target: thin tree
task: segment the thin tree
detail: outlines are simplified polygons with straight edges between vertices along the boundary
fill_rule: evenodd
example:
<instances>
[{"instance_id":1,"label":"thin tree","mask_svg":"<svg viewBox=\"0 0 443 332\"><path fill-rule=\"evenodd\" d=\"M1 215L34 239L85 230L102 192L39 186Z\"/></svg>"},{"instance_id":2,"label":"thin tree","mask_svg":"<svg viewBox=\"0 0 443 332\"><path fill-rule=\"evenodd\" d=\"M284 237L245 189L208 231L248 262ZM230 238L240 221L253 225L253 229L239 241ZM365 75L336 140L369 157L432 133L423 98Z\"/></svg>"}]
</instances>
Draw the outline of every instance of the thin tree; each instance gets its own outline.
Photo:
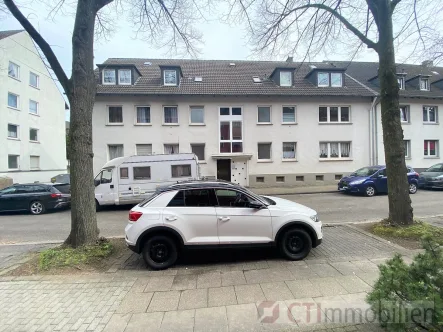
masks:
<instances>
[{"instance_id":1,"label":"thin tree","mask_svg":"<svg viewBox=\"0 0 443 332\"><path fill-rule=\"evenodd\" d=\"M434 36L439 33L433 27L441 25L432 23L441 11L441 0L267 0L227 0L231 9L226 19L237 19L247 22L252 42L257 53L302 55L303 61L323 51L330 58L337 54L337 49L345 48L355 54L364 45L378 53L379 64L378 75L380 86L380 96L385 157L387 168L389 211L389 221L396 225L407 225L413 223L413 211L409 195L402 130L399 111L399 88L396 73L395 48L406 44L416 52L427 48L424 42L427 36ZM394 29L393 17L396 25Z\"/></svg>"},{"instance_id":2,"label":"thin tree","mask_svg":"<svg viewBox=\"0 0 443 332\"><path fill-rule=\"evenodd\" d=\"M99 234L96 217L93 175L92 122L92 112L95 100L96 88L93 58L94 33L105 34L112 28L106 24L111 20L105 18L104 8L114 2L115 9L121 13L129 12L133 23L141 37L151 44L159 46L168 46L173 50L183 51L192 54L197 52L196 47L201 38L200 34L191 27L201 16L201 8L207 4L196 0L123 0L119 1L107 0L78 0L75 9L75 22L72 35L72 76L68 77L50 46L44 38L35 28L13 0L4 0L4 4L35 42L43 54L65 92L70 104L70 140L69 149L71 181L71 231L65 242L74 247L95 243ZM56 0L48 16L56 16L62 13L61 8L65 5L63 0Z\"/></svg>"}]
</instances>

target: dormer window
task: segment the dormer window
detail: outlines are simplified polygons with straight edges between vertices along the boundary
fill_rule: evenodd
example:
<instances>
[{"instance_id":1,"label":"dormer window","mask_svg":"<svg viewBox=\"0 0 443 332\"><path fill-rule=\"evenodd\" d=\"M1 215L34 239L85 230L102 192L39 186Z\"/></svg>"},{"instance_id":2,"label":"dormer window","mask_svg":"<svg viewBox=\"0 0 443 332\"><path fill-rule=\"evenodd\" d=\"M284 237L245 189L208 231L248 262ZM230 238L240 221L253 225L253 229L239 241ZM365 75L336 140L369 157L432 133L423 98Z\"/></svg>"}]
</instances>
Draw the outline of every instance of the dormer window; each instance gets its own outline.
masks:
<instances>
[{"instance_id":1,"label":"dormer window","mask_svg":"<svg viewBox=\"0 0 443 332\"><path fill-rule=\"evenodd\" d=\"M280 71L280 86L284 87L288 87L292 86L292 72L290 71Z\"/></svg>"},{"instance_id":2,"label":"dormer window","mask_svg":"<svg viewBox=\"0 0 443 332\"><path fill-rule=\"evenodd\" d=\"M430 90L429 85L429 78L425 77L421 77L420 80L420 90L428 91Z\"/></svg>"},{"instance_id":3,"label":"dormer window","mask_svg":"<svg viewBox=\"0 0 443 332\"><path fill-rule=\"evenodd\" d=\"M405 88L405 81L404 76L399 76L397 77L398 85L400 90L404 90Z\"/></svg>"},{"instance_id":4,"label":"dormer window","mask_svg":"<svg viewBox=\"0 0 443 332\"><path fill-rule=\"evenodd\" d=\"M322 72L318 72L318 87L329 87L329 73Z\"/></svg>"},{"instance_id":5,"label":"dormer window","mask_svg":"<svg viewBox=\"0 0 443 332\"><path fill-rule=\"evenodd\" d=\"M116 73L115 69L104 69L103 72L103 84L106 85L115 85L116 83Z\"/></svg>"},{"instance_id":6,"label":"dormer window","mask_svg":"<svg viewBox=\"0 0 443 332\"><path fill-rule=\"evenodd\" d=\"M318 87L342 87L343 85L343 74L340 72L330 72L332 73L326 72L319 72L317 73L318 83Z\"/></svg>"},{"instance_id":7,"label":"dormer window","mask_svg":"<svg viewBox=\"0 0 443 332\"><path fill-rule=\"evenodd\" d=\"M177 83L177 70L165 70L163 71L164 75L164 85L173 86L179 85Z\"/></svg>"},{"instance_id":8,"label":"dormer window","mask_svg":"<svg viewBox=\"0 0 443 332\"><path fill-rule=\"evenodd\" d=\"M132 81L131 80L131 69L122 69L118 70L118 81L119 85L131 85Z\"/></svg>"},{"instance_id":9,"label":"dormer window","mask_svg":"<svg viewBox=\"0 0 443 332\"><path fill-rule=\"evenodd\" d=\"M341 87L343 86L342 79L342 73L331 73L331 86L334 87Z\"/></svg>"}]
</instances>

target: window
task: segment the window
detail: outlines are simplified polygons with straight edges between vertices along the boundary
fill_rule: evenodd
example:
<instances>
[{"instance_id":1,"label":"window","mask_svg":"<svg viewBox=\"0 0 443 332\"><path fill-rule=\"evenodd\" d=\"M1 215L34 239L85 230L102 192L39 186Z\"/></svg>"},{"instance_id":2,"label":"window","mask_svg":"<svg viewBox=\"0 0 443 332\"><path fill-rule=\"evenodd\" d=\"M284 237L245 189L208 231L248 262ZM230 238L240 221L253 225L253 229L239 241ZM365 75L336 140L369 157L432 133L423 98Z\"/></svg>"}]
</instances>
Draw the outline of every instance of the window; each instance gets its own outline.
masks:
<instances>
[{"instance_id":1,"label":"window","mask_svg":"<svg viewBox=\"0 0 443 332\"><path fill-rule=\"evenodd\" d=\"M164 123L167 124L178 124L178 111L177 106L164 106Z\"/></svg>"},{"instance_id":2,"label":"window","mask_svg":"<svg viewBox=\"0 0 443 332\"><path fill-rule=\"evenodd\" d=\"M205 189L192 189L194 190L179 191L171 201L169 202L168 207L181 207L185 206L194 207L213 206L215 205L211 196L211 190Z\"/></svg>"},{"instance_id":3,"label":"window","mask_svg":"<svg viewBox=\"0 0 443 332\"><path fill-rule=\"evenodd\" d=\"M205 144L191 144L191 149L193 153L197 156L199 161L204 161L205 159Z\"/></svg>"},{"instance_id":4,"label":"window","mask_svg":"<svg viewBox=\"0 0 443 332\"><path fill-rule=\"evenodd\" d=\"M36 115L38 114L38 102L31 100L29 100L29 113Z\"/></svg>"},{"instance_id":5,"label":"window","mask_svg":"<svg viewBox=\"0 0 443 332\"><path fill-rule=\"evenodd\" d=\"M220 110L220 121L219 125L220 131L219 130L220 146L220 153L236 153L243 152L243 146L242 123L242 107L221 107Z\"/></svg>"},{"instance_id":6,"label":"window","mask_svg":"<svg viewBox=\"0 0 443 332\"><path fill-rule=\"evenodd\" d=\"M410 150L411 152L410 140L403 140L404 144L405 158L410 158Z\"/></svg>"},{"instance_id":7,"label":"window","mask_svg":"<svg viewBox=\"0 0 443 332\"><path fill-rule=\"evenodd\" d=\"M127 167L123 167L121 168L120 169L120 179L128 179L129 177L129 169Z\"/></svg>"},{"instance_id":8,"label":"window","mask_svg":"<svg viewBox=\"0 0 443 332\"><path fill-rule=\"evenodd\" d=\"M324 175L316 175L316 181L324 181Z\"/></svg>"},{"instance_id":9,"label":"window","mask_svg":"<svg viewBox=\"0 0 443 332\"><path fill-rule=\"evenodd\" d=\"M171 173L173 178L180 177L190 177L191 175L191 165L187 164L188 165L171 165Z\"/></svg>"},{"instance_id":10,"label":"window","mask_svg":"<svg viewBox=\"0 0 443 332\"><path fill-rule=\"evenodd\" d=\"M133 170L133 179L136 180L142 180L151 179L151 174L150 167L148 166L145 166L141 167L134 167Z\"/></svg>"},{"instance_id":11,"label":"window","mask_svg":"<svg viewBox=\"0 0 443 332\"><path fill-rule=\"evenodd\" d=\"M270 160L271 158L271 143L258 143L258 160Z\"/></svg>"},{"instance_id":12,"label":"window","mask_svg":"<svg viewBox=\"0 0 443 332\"><path fill-rule=\"evenodd\" d=\"M103 72L103 84L106 85L112 85L116 84L116 73L115 69L104 69Z\"/></svg>"},{"instance_id":13,"label":"window","mask_svg":"<svg viewBox=\"0 0 443 332\"><path fill-rule=\"evenodd\" d=\"M322 72L318 72L317 77L318 75L318 87L329 87L329 73Z\"/></svg>"},{"instance_id":14,"label":"window","mask_svg":"<svg viewBox=\"0 0 443 332\"><path fill-rule=\"evenodd\" d=\"M148 124L151 122L150 119L150 107L148 106L137 106L136 109L136 124Z\"/></svg>"},{"instance_id":15,"label":"window","mask_svg":"<svg viewBox=\"0 0 443 332\"><path fill-rule=\"evenodd\" d=\"M409 123L410 118L409 113L409 107L407 106L400 106L400 118L402 123Z\"/></svg>"},{"instance_id":16,"label":"window","mask_svg":"<svg viewBox=\"0 0 443 332\"><path fill-rule=\"evenodd\" d=\"M303 182L304 180L304 176L296 176L296 181Z\"/></svg>"},{"instance_id":17,"label":"window","mask_svg":"<svg viewBox=\"0 0 443 332\"><path fill-rule=\"evenodd\" d=\"M241 117L242 113L242 109L239 107L233 107L232 110L232 115L240 115Z\"/></svg>"},{"instance_id":18,"label":"window","mask_svg":"<svg viewBox=\"0 0 443 332\"><path fill-rule=\"evenodd\" d=\"M293 106L283 106L282 113L282 122L285 123L294 123L296 122L295 107Z\"/></svg>"},{"instance_id":19,"label":"window","mask_svg":"<svg viewBox=\"0 0 443 332\"><path fill-rule=\"evenodd\" d=\"M190 109L190 123L193 124L204 124L204 110L203 106L191 106Z\"/></svg>"},{"instance_id":20,"label":"window","mask_svg":"<svg viewBox=\"0 0 443 332\"><path fill-rule=\"evenodd\" d=\"M349 142L320 142L320 158L323 159L349 158L350 157L350 153L351 143Z\"/></svg>"},{"instance_id":21,"label":"window","mask_svg":"<svg viewBox=\"0 0 443 332\"><path fill-rule=\"evenodd\" d=\"M350 122L350 108L347 106L320 106L319 109L319 122L322 123L333 123L346 122Z\"/></svg>"},{"instance_id":22,"label":"window","mask_svg":"<svg viewBox=\"0 0 443 332\"><path fill-rule=\"evenodd\" d=\"M38 129L30 128L30 137L30 141L38 142Z\"/></svg>"},{"instance_id":23,"label":"window","mask_svg":"<svg viewBox=\"0 0 443 332\"><path fill-rule=\"evenodd\" d=\"M164 144L164 153L167 154L178 154L179 152L179 144Z\"/></svg>"},{"instance_id":24,"label":"window","mask_svg":"<svg viewBox=\"0 0 443 332\"><path fill-rule=\"evenodd\" d=\"M424 156L429 156L436 157L439 155L438 152L438 141L436 140L425 140L424 143Z\"/></svg>"},{"instance_id":25,"label":"window","mask_svg":"<svg viewBox=\"0 0 443 332\"><path fill-rule=\"evenodd\" d=\"M30 72L29 81L29 85L33 87L38 88L39 86L39 76L36 74L32 72Z\"/></svg>"},{"instance_id":26,"label":"window","mask_svg":"<svg viewBox=\"0 0 443 332\"><path fill-rule=\"evenodd\" d=\"M283 159L295 159L296 157L296 142L283 142Z\"/></svg>"},{"instance_id":27,"label":"window","mask_svg":"<svg viewBox=\"0 0 443 332\"><path fill-rule=\"evenodd\" d=\"M222 107L221 109L220 107L220 115L224 116L226 115L230 115L230 108L226 107Z\"/></svg>"},{"instance_id":28,"label":"window","mask_svg":"<svg viewBox=\"0 0 443 332\"><path fill-rule=\"evenodd\" d=\"M260 123L271 123L271 107L267 106L258 106L258 118L257 122Z\"/></svg>"},{"instance_id":29,"label":"window","mask_svg":"<svg viewBox=\"0 0 443 332\"><path fill-rule=\"evenodd\" d=\"M118 79L119 85L131 85L132 82L131 77L131 70L129 69L121 69L119 70L118 71Z\"/></svg>"},{"instance_id":30,"label":"window","mask_svg":"<svg viewBox=\"0 0 443 332\"><path fill-rule=\"evenodd\" d=\"M8 124L8 138L11 138L18 139L18 125Z\"/></svg>"},{"instance_id":31,"label":"window","mask_svg":"<svg viewBox=\"0 0 443 332\"><path fill-rule=\"evenodd\" d=\"M397 77L398 85L400 90L404 90L405 88L405 79L402 75L401 77Z\"/></svg>"},{"instance_id":32,"label":"window","mask_svg":"<svg viewBox=\"0 0 443 332\"><path fill-rule=\"evenodd\" d=\"M175 86L177 85L177 71L175 70L164 70L164 85L168 85Z\"/></svg>"},{"instance_id":33,"label":"window","mask_svg":"<svg viewBox=\"0 0 443 332\"><path fill-rule=\"evenodd\" d=\"M223 207L238 207L240 208L245 207L249 207L249 203L253 200L243 193L232 190L220 189L216 189L215 191L218 202L218 206Z\"/></svg>"},{"instance_id":34,"label":"window","mask_svg":"<svg viewBox=\"0 0 443 332\"><path fill-rule=\"evenodd\" d=\"M102 184L112 183L112 169L106 169L102 171L95 177L94 181L95 185L96 186Z\"/></svg>"},{"instance_id":35,"label":"window","mask_svg":"<svg viewBox=\"0 0 443 332\"><path fill-rule=\"evenodd\" d=\"M435 106L423 106L423 122L428 123L437 123L438 121L438 108Z\"/></svg>"},{"instance_id":36,"label":"window","mask_svg":"<svg viewBox=\"0 0 443 332\"><path fill-rule=\"evenodd\" d=\"M283 176L276 176L276 182L285 182L285 177Z\"/></svg>"},{"instance_id":37,"label":"window","mask_svg":"<svg viewBox=\"0 0 443 332\"><path fill-rule=\"evenodd\" d=\"M123 146L122 144L118 144L116 145L108 145L109 156L109 160L111 160L119 157L123 157Z\"/></svg>"},{"instance_id":38,"label":"window","mask_svg":"<svg viewBox=\"0 0 443 332\"><path fill-rule=\"evenodd\" d=\"M430 91L428 90L430 90L429 85L429 79L427 78L420 78L420 90Z\"/></svg>"},{"instance_id":39,"label":"window","mask_svg":"<svg viewBox=\"0 0 443 332\"><path fill-rule=\"evenodd\" d=\"M8 71L8 76L17 79L19 79L19 75L20 67L16 64L12 62L9 62Z\"/></svg>"},{"instance_id":40,"label":"window","mask_svg":"<svg viewBox=\"0 0 443 332\"><path fill-rule=\"evenodd\" d=\"M30 156L30 169L32 170L36 170L40 169L40 157L38 156Z\"/></svg>"},{"instance_id":41,"label":"window","mask_svg":"<svg viewBox=\"0 0 443 332\"><path fill-rule=\"evenodd\" d=\"M18 109L19 105L19 99L18 95L12 93L8 93L8 106L13 108Z\"/></svg>"},{"instance_id":42,"label":"window","mask_svg":"<svg viewBox=\"0 0 443 332\"><path fill-rule=\"evenodd\" d=\"M259 183L264 183L264 177L260 176L259 176L257 177L256 178L256 182Z\"/></svg>"},{"instance_id":43,"label":"window","mask_svg":"<svg viewBox=\"0 0 443 332\"><path fill-rule=\"evenodd\" d=\"M342 79L343 76L342 73L331 73L331 87L341 87L343 86Z\"/></svg>"},{"instance_id":44,"label":"window","mask_svg":"<svg viewBox=\"0 0 443 332\"><path fill-rule=\"evenodd\" d=\"M122 106L109 106L108 109L108 124L121 124L123 123Z\"/></svg>"},{"instance_id":45,"label":"window","mask_svg":"<svg viewBox=\"0 0 443 332\"><path fill-rule=\"evenodd\" d=\"M8 155L8 169L19 169L19 156L17 155Z\"/></svg>"},{"instance_id":46,"label":"window","mask_svg":"<svg viewBox=\"0 0 443 332\"><path fill-rule=\"evenodd\" d=\"M146 156L147 155L151 155L152 153L152 144L136 144L136 155L142 155Z\"/></svg>"},{"instance_id":47,"label":"window","mask_svg":"<svg viewBox=\"0 0 443 332\"><path fill-rule=\"evenodd\" d=\"M292 86L292 72L290 71L280 71L280 86L285 86L283 87Z\"/></svg>"}]
</instances>

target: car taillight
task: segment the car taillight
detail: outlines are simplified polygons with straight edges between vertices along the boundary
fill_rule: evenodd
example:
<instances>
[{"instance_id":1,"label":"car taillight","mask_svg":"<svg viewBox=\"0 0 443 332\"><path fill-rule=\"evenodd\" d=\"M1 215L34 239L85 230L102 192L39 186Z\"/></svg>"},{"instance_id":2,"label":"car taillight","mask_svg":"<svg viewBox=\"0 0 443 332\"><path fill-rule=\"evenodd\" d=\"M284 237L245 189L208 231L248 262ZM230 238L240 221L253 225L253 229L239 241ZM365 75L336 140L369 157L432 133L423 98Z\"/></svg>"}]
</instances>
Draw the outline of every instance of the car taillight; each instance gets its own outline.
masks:
<instances>
[{"instance_id":1,"label":"car taillight","mask_svg":"<svg viewBox=\"0 0 443 332\"><path fill-rule=\"evenodd\" d=\"M419 177L419 173L415 172L415 176Z\"/></svg>"},{"instance_id":2,"label":"car taillight","mask_svg":"<svg viewBox=\"0 0 443 332\"><path fill-rule=\"evenodd\" d=\"M138 211L130 211L129 214L129 220L135 222L141 217L143 213Z\"/></svg>"},{"instance_id":3,"label":"car taillight","mask_svg":"<svg viewBox=\"0 0 443 332\"><path fill-rule=\"evenodd\" d=\"M58 198L63 196L59 193L52 193L51 196L53 198Z\"/></svg>"}]
</instances>

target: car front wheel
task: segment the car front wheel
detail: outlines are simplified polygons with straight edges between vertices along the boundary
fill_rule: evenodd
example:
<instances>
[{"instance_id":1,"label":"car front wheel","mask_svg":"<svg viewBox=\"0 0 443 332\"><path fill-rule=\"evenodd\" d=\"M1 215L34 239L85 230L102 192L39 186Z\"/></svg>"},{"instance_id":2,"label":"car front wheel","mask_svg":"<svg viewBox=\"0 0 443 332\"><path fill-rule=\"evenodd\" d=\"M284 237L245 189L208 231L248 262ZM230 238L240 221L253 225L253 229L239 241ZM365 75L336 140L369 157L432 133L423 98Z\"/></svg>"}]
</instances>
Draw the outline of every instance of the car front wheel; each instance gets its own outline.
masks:
<instances>
[{"instance_id":1,"label":"car front wheel","mask_svg":"<svg viewBox=\"0 0 443 332\"><path fill-rule=\"evenodd\" d=\"M161 235L154 235L147 240L143 248L142 255L144 260L149 267L155 270L159 270L166 269L173 265L176 262L178 254L177 250L177 246L173 239L167 236Z\"/></svg>"},{"instance_id":2,"label":"car front wheel","mask_svg":"<svg viewBox=\"0 0 443 332\"><path fill-rule=\"evenodd\" d=\"M301 229L293 228L288 230L282 235L278 244L280 251L284 257L290 260L300 260L305 258L309 253L312 247L312 242L311 238L307 232Z\"/></svg>"},{"instance_id":3,"label":"car front wheel","mask_svg":"<svg viewBox=\"0 0 443 332\"><path fill-rule=\"evenodd\" d=\"M410 185L409 183L409 193L411 194L415 194L417 191L417 185L415 183L411 183Z\"/></svg>"},{"instance_id":4,"label":"car front wheel","mask_svg":"<svg viewBox=\"0 0 443 332\"><path fill-rule=\"evenodd\" d=\"M375 187L371 186L367 186L365 190L365 194L367 197L371 197L375 195L376 193Z\"/></svg>"},{"instance_id":5,"label":"car front wheel","mask_svg":"<svg viewBox=\"0 0 443 332\"><path fill-rule=\"evenodd\" d=\"M30 205L29 210L32 214L37 215L41 214L45 212L45 207L42 202L38 201L32 201Z\"/></svg>"}]
</instances>

